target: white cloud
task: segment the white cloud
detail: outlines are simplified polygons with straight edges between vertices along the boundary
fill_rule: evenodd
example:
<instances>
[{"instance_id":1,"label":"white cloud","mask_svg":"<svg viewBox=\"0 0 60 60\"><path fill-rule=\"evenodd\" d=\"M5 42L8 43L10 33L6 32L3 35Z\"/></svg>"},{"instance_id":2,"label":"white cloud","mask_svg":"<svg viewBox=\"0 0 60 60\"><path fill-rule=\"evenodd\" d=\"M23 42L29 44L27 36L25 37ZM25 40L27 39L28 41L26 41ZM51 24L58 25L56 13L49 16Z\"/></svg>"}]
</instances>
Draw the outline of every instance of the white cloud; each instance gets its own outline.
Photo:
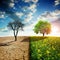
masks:
<instances>
[{"instance_id":1,"label":"white cloud","mask_svg":"<svg viewBox=\"0 0 60 60\"><path fill-rule=\"evenodd\" d=\"M27 9L31 9L29 10L34 9L36 8L36 4L31 4L33 5L29 5L31 6Z\"/></svg>"},{"instance_id":2,"label":"white cloud","mask_svg":"<svg viewBox=\"0 0 60 60\"><path fill-rule=\"evenodd\" d=\"M51 14L56 15L60 15L60 10L56 10Z\"/></svg>"},{"instance_id":3,"label":"white cloud","mask_svg":"<svg viewBox=\"0 0 60 60\"><path fill-rule=\"evenodd\" d=\"M4 15L0 15L0 18L4 18Z\"/></svg>"},{"instance_id":4,"label":"white cloud","mask_svg":"<svg viewBox=\"0 0 60 60\"><path fill-rule=\"evenodd\" d=\"M28 21L32 20L33 16L33 14L34 13L30 12L26 15L25 22L30 22Z\"/></svg>"},{"instance_id":5,"label":"white cloud","mask_svg":"<svg viewBox=\"0 0 60 60\"><path fill-rule=\"evenodd\" d=\"M28 22L30 22L32 20L34 13L38 10L36 9L37 5L38 4L33 4L35 3L31 4L29 5L31 6L25 6L22 8L25 13L28 13L26 14L25 15L25 20L23 21Z\"/></svg>"},{"instance_id":6,"label":"white cloud","mask_svg":"<svg viewBox=\"0 0 60 60\"><path fill-rule=\"evenodd\" d=\"M28 12L30 13L26 14L25 22L29 22L31 19L32 21L33 15L37 10L36 7L38 6L36 4L32 4L28 7L26 7L22 8L26 11L30 11Z\"/></svg>"},{"instance_id":7,"label":"white cloud","mask_svg":"<svg viewBox=\"0 0 60 60\"><path fill-rule=\"evenodd\" d=\"M14 7L15 3L15 0L10 0L9 7Z\"/></svg>"},{"instance_id":8,"label":"white cloud","mask_svg":"<svg viewBox=\"0 0 60 60\"><path fill-rule=\"evenodd\" d=\"M14 2L14 0L11 0L11 2Z\"/></svg>"},{"instance_id":9,"label":"white cloud","mask_svg":"<svg viewBox=\"0 0 60 60\"><path fill-rule=\"evenodd\" d=\"M60 10L56 10L53 12L48 12L46 11L38 17L38 19L51 21L57 20L59 17L60 19L59 15L60 17Z\"/></svg>"},{"instance_id":10,"label":"white cloud","mask_svg":"<svg viewBox=\"0 0 60 60\"><path fill-rule=\"evenodd\" d=\"M0 10L0 18L4 18L5 16L5 12L1 12Z\"/></svg>"},{"instance_id":11,"label":"white cloud","mask_svg":"<svg viewBox=\"0 0 60 60\"><path fill-rule=\"evenodd\" d=\"M35 13L37 11L36 6L37 8L37 4L33 4L29 6L28 9L29 10L33 13Z\"/></svg>"},{"instance_id":12,"label":"white cloud","mask_svg":"<svg viewBox=\"0 0 60 60\"><path fill-rule=\"evenodd\" d=\"M32 16L28 17L25 19L25 22L28 22L34 17Z\"/></svg>"},{"instance_id":13,"label":"white cloud","mask_svg":"<svg viewBox=\"0 0 60 60\"><path fill-rule=\"evenodd\" d=\"M8 30L8 28L6 27L4 28L0 28L0 32L7 32Z\"/></svg>"},{"instance_id":14,"label":"white cloud","mask_svg":"<svg viewBox=\"0 0 60 60\"><path fill-rule=\"evenodd\" d=\"M0 37L9 36L13 36L13 31L8 29L7 27L3 28L0 28Z\"/></svg>"},{"instance_id":15,"label":"white cloud","mask_svg":"<svg viewBox=\"0 0 60 60\"><path fill-rule=\"evenodd\" d=\"M20 17L22 17L24 14L21 12L16 12L15 14Z\"/></svg>"},{"instance_id":16,"label":"white cloud","mask_svg":"<svg viewBox=\"0 0 60 60\"><path fill-rule=\"evenodd\" d=\"M37 4L32 4L28 7L29 6L25 6L22 8L24 12L25 10L27 12L28 11L32 11L30 12L35 13L37 11L36 6L37 8Z\"/></svg>"},{"instance_id":17,"label":"white cloud","mask_svg":"<svg viewBox=\"0 0 60 60\"><path fill-rule=\"evenodd\" d=\"M25 11L29 8L26 6L22 7L23 10Z\"/></svg>"},{"instance_id":18,"label":"white cloud","mask_svg":"<svg viewBox=\"0 0 60 60\"><path fill-rule=\"evenodd\" d=\"M22 0L27 3L31 2L36 3L39 1L37 0Z\"/></svg>"},{"instance_id":19,"label":"white cloud","mask_svg":"<svg viewBox=\"0 0 60 60\"><path fill-rule=\"evenodd\" d=\"M26 16L30 17L34 14L31 12Z\"/></svg>"},{"instance_id":20,"label":"white cloud","mask_svg":"<svg viewBox=\"0 0 60 60\"><path fill-rule=\"evenodd\" d=\"M10 2L9 5L10 7L14 7L15 3L14 2Z\"/></svg>"},{"instance_id":21,"label":"white cloud","mask_svg":"<svg viewBox=\"0 0 60 60\"><path fill-rule=\"evenodd\" d=\"M55 6L60 4L60 0L55 0Z\"/></svg>"},{"instance_id":22,"label":"white cloud","mask_svg":"<svg viewBox=\"0 0 60 60\"><path fill-rule=\"evenodd\" d=\"M32 2L37 3L39 1L37 0L32 0Z\"/></svg>"},{"instance_id":23,"label":"white cloud","mask_svg":"<svg viewBox=\"0 0 60 60\"><path fill-rule=\"evenodd\" d=\"M3 14L5 14L5 12L1 12L0 10L0 15Z\"/></svg>"},{"instance_id":24,"label":"white cloud","mask_svg":"<svg viewBox=\"0 0 60 60\"><path fill-rule=\"evenodd\" d=\"M22 0L25 2L30 2L30 0Z\"/></svg>"},{"instance_id":25,"label":"white cloud","mask_svg":"<svg viewBox=\"0 0 60 60\"><path fill-rule=\"evenodd\" d=\"M32 11L34 14L37 10L38 9L32 9Z\"/></svg>"},{"instance_id":26,"label":"white cloud","mask_svg":"<svg viewBox=\"0 0 60 60\"><path fill-rule=\"evenodd\" d=\"M28 5L30 6L25 6L22 8L24 12L26 12L28 13L24 16L26 17L24 21L26 22L30 22L28 21L32 20L33 16L33 14L37 11L36 6L37 8L37 4L33 3L33 4ZM26 1L33 1L37 2L37 0L36 1L34 0L23 0Z\"/></svg>"}]
</instances>

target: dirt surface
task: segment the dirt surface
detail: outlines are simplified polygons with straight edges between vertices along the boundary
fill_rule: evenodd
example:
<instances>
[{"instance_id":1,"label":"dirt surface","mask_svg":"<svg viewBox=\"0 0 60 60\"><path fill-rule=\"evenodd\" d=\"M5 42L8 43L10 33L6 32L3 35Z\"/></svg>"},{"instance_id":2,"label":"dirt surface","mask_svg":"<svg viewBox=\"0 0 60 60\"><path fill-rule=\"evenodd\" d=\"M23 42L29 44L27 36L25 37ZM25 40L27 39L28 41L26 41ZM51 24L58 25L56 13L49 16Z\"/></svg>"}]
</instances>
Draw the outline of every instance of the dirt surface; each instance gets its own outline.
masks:
<instances>
[{"instance_id":1,"label":"dirt surface","mask_svg":"<svg viewBox=\"0 0 60 60\"><path fill-rule=\"evenodd\" d=\"M24 37L18 37L18 40L16 41L14 41L14 37L0 37L0 60L29 60L29 39L30 38L26 37L22 36Z\"/></svg>"}]
</instances>

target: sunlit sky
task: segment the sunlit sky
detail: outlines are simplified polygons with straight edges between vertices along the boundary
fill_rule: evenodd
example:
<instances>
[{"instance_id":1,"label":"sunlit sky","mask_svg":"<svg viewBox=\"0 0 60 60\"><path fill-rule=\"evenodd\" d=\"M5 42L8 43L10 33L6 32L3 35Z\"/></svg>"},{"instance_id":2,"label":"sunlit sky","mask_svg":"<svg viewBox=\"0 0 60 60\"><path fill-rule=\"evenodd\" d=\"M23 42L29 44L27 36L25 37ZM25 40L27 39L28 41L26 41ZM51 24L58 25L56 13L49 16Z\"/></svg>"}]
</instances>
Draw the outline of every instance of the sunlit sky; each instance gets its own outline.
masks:
<instances>
[{"instance_id":1,"label":"sunlit sky","mask_svg":"<svg viewBox=\"0 0 60 60\"><path fill-rule=\"evenodd\" d=\"M40 34L35 34L33 30L34 27L36 23L40 20L45 20L50 22L52 26L51 31L51 33L47 36L60 36L60 27L59 29L60 25L59 27L60 23L59 25L60 21L60 0L8 0L10 1L6 0L0 0L0 36L13 36L13 31L8 29L7 26L7 24L11 21L15 20L19 20L23 23L25 24L24 31L19 31L18 35L21 36L28 36L37 35L35 36L40 35L38 36L42 35L41 36L43 35L39 33Z\"/></svg>"}]
</instances>

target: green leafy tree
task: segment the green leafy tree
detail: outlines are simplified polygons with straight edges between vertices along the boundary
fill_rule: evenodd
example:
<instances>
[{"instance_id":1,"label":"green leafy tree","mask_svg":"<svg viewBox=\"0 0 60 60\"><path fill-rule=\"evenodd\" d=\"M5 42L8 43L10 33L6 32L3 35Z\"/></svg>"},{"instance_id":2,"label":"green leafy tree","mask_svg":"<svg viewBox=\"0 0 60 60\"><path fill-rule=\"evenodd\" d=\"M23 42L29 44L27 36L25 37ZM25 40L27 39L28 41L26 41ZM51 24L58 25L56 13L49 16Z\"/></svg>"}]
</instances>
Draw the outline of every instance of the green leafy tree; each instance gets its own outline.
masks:
<instances>
[{"instance_id":1,"label":"green leafy tree","mask_svg":"<svg viewBox=\"0 0 60 60\"><path fill-rule=\"evenodd\" d=\"M41 33L42 33L44 37L45 34L49 34L51 30L51 24L49 22L40 20L35 26L34 29L33 29L36 34Z\"/></svg>"},{"instance_id":2,"label":"green leafy tree","mask_svg":"<svg viewBox=\"0 0 60 60\"><path fill-rule=\"evenodd\" d=\"M23 24L18 20L14 20L13 22L9 22L7 26L9 27L9 29L13 30L15 39L16 42L17 40L17 36L19 29L22 30L23 30L23 28L24 24Z\"/></svg>"}]
</instances>

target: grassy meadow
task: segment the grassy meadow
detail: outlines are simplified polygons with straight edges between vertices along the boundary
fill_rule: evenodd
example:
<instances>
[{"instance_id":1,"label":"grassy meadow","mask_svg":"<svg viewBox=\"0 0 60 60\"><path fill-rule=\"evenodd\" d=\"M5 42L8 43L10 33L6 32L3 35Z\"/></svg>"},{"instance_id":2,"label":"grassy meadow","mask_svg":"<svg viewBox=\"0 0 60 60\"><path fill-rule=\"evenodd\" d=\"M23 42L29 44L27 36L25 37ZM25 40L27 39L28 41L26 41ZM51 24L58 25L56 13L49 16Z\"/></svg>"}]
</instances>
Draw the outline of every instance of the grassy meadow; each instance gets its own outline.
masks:
<instances>
[{"instance_id":1,"label":"grassy meadow","mask_svg":"<svg viewBox=\"0 0 60 60\"><path fill-rule=\"evenodd\" d=\"M60 37L41 37L37 36L39 37L33 36L35 37L30 37L30 60L60 60Z\"/></svg>"}]
</instances>

